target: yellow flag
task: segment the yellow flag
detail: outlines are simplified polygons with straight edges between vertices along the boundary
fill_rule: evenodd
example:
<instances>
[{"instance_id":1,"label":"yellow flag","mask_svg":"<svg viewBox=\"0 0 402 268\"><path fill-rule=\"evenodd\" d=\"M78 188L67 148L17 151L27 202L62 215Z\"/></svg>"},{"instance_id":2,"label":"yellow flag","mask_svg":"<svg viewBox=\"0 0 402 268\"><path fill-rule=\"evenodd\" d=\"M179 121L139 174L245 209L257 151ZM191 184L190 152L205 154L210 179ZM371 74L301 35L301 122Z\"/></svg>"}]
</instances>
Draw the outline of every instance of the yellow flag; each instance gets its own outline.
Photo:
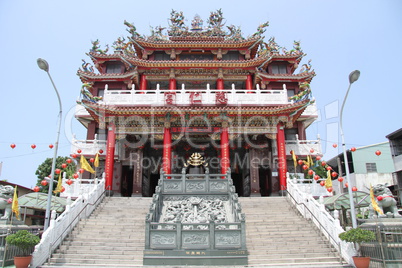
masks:
<instances>
[{"instance_id":1,"label":"yellow flag","mask_svg":"<svg viewBox=\"0 0 402 268\"><path fill-rule=\"evenodd\" d=\"M331 171L332 170L328 170L327 173L327 179L325 181L325 186L327 189L331 187L332 187Z\"/></svg>"},{"instance_id":2,"label":"yellow flag","mask_svg":"<svg viewBox=\"0 0 402 268\"><path fill-rule=\"evenodd\" d=\"M296 168L298 163L297 162L297 158L293 150L291 151L292 157L294 164L295 170Z\"/></svg>"},{"instance_id":3,"label":"yellow flag","mask_svg":"<svg viewBox=\"0 0 402 268\"><path fill-rule=\"evenodd\" d=\"M370 194L372 206L374 210L378 212L378 213L382 215L384 214L382 210L378 205L375 199L374 193L371 183L370 186Z\"/></svg>"},{"instance_id":4,"label":"yellow flag","mask_svg":"<svg viewBox=\"0 0 402 268\"><path fill-rule=\"evenodd\" d=\"M62 188L62 181L61 172L59 175L58 183L56 188L53 192L56 194L61 192Z\"/></svg>"},{"instance_id":5,"label":"yellow flag","mask_svg":"<svg viewBox=\"0 0 402 268\"><path fill-rule=\"evenodd\" d=\"M20 214L18 202L17 190L17 186L16 185L14 192L12 203L12 211L15 215L18 220L20 220Z\"/></svg>"},{"instance_id":6,"label":"yellow flag","mask_svg":"<svg viewBox=\"0 0 402 268\"><path fill-rule=\"evenodd\" d=\"M94 174L96 172L93 169L84 157L85 156L81 155L80 163L81 167L82 168L87 171Z\"/></svg>"},{"instance_id":7,"label":"yellow flag","mask_svg":"<svg viewBox=\"0 0 402 268\"><path fill-rule=\"evenodd\" d=\"M95 158L94 165L96 167L100 166L99 165L99 154L97 153Z\"/></svg>"},{"instance_id":8,"label":"yellow flag","mask_svg":"<svg viewBox=\"0 0 402 268\"><path fill-rule=\"evenodd\" d=\"M312 155L308 155L307 162L309 163L309 167L312 167L314 164L313 160L311 156Z\"/></svg>"}]
</instances>

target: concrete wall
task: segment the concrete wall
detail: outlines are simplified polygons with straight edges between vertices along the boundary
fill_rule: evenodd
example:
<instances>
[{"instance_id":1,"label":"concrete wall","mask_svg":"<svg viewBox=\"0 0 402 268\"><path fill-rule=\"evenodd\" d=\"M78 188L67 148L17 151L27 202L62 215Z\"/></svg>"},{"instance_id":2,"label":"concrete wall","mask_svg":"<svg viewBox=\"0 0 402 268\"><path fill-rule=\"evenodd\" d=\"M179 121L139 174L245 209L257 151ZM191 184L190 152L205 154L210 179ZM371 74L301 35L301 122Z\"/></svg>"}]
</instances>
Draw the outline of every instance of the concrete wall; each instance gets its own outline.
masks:
<instances>
[{"instance_id":1,"label":"concrete wall","mask_svg":"<svg viewBox=\"0 0 402 268\"><path fill-rule=\"evenodd\" d=\"M356 174L367 174L366 163L376 163L377 173L391 173L395 171L394 163L392 158L391 153L390 147L388 141L383 143L377 144L359 148L354 152L352 153L353 159L354 170ZM381 155L379 157L374 153L378 150L381 151Z\"/></svg>"}]
</instances>

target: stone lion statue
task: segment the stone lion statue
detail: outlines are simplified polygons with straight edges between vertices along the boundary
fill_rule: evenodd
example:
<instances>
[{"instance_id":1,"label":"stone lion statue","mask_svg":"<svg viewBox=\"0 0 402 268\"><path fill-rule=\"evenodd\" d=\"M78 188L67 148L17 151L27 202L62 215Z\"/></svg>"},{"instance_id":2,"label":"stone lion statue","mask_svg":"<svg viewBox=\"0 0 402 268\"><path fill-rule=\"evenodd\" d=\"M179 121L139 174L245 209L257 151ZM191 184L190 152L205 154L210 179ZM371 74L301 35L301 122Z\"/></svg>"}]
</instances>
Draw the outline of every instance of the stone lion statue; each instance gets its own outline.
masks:
<instances>
[{"instance_id":1,"label":"stone lion statue","mask_svg":"<svg viewBox=\"0 0 402 268\"><path fill-rule=\"evenodd\" d=\"M373 187L374 196L375 196L378 205L382 210L385 214L379 217L401 217L401 216L398 212L397 203L393 196L392 192L391 192L388 187L387 188L388 184L378 184L374 186ZM369 217L372 218L375 216L379 216L377 212L373 209L372 205L370 205L370 213Z\"/></svg>"},{"instance_id":2,"label":"stone lion statue","mask_svg":"<svg viewBox=\"0 0 402 268\"><path fill-rule=\"evenodd\" d=\"M11 218L12 210L12 200L14 191L14 187L13 187L9 185L0 185L0 209L4 209L4 214L0 219L5 219L9 220Z\"/></svg>"}]
</instances>

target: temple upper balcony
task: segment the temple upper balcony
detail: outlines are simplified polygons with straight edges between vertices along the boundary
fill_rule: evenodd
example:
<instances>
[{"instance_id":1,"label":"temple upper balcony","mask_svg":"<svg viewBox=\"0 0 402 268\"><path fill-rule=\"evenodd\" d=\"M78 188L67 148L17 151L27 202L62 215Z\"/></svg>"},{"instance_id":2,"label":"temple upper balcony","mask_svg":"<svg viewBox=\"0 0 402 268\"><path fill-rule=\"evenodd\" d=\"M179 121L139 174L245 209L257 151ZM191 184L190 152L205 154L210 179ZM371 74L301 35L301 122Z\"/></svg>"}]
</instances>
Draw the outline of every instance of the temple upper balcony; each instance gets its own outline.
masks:
<instances>
[{"instance_id":1,"label":"temple upper balcony","mask_svg":"<svg viewBox=\"0 0 402 268\"><path fill-rule=\"evenodd\" d=\"M220 89L211 89L208 87L204 89L187 89L183 87L177 90L161 89L157 86L155 90L138 90L134 89L128 90L109 90L105 87L103 98L100 103L106 105L151 105L155 106L174 105L180 106L185 105L263 105L285 105L293 102L289 100L286 88L278 90L252 89L236 89L234 86L230 89L218 90Z\"/></svg>"}]
</instances>

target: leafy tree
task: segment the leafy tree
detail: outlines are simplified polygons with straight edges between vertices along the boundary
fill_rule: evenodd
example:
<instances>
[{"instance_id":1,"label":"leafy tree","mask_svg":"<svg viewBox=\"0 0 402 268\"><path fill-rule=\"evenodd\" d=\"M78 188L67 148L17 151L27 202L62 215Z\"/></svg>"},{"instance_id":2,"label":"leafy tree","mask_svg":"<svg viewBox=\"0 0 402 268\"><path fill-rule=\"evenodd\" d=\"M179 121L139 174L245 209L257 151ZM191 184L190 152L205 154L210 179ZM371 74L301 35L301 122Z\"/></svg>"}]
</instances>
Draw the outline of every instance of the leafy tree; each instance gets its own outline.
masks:
<instances>
[{"instance_id":1,"label":"leafy tree","mask_svg":"<svg viewBox=\"0 0 402 268\"><path fill-rule=\"evenodd\" d=\"M51 170L53 158L47 158L43 163L39 165L35 173L36 176L37 174L38 180L36 185L40 187L41 188L40 192L48 193L48 189L49 187L48 185L44 186L41 185L41 181L45 178L49 176L51 174ZM62 157L60 156L56 158L56 164L55 169L59 169L62 171L61 174L65 172L66 172L66 178L71 178L72 176L76 171L76 165L73 160L71 163L67 163L67 159L69 159L69 157ZM55 174L53 179L57 181L59 175ZM68 166L67 167L63 169L62 166L63 162L64 163ZM54 180L53 187L55 189L57 185L57 184Z\"/></svg>"}]
</instances>

